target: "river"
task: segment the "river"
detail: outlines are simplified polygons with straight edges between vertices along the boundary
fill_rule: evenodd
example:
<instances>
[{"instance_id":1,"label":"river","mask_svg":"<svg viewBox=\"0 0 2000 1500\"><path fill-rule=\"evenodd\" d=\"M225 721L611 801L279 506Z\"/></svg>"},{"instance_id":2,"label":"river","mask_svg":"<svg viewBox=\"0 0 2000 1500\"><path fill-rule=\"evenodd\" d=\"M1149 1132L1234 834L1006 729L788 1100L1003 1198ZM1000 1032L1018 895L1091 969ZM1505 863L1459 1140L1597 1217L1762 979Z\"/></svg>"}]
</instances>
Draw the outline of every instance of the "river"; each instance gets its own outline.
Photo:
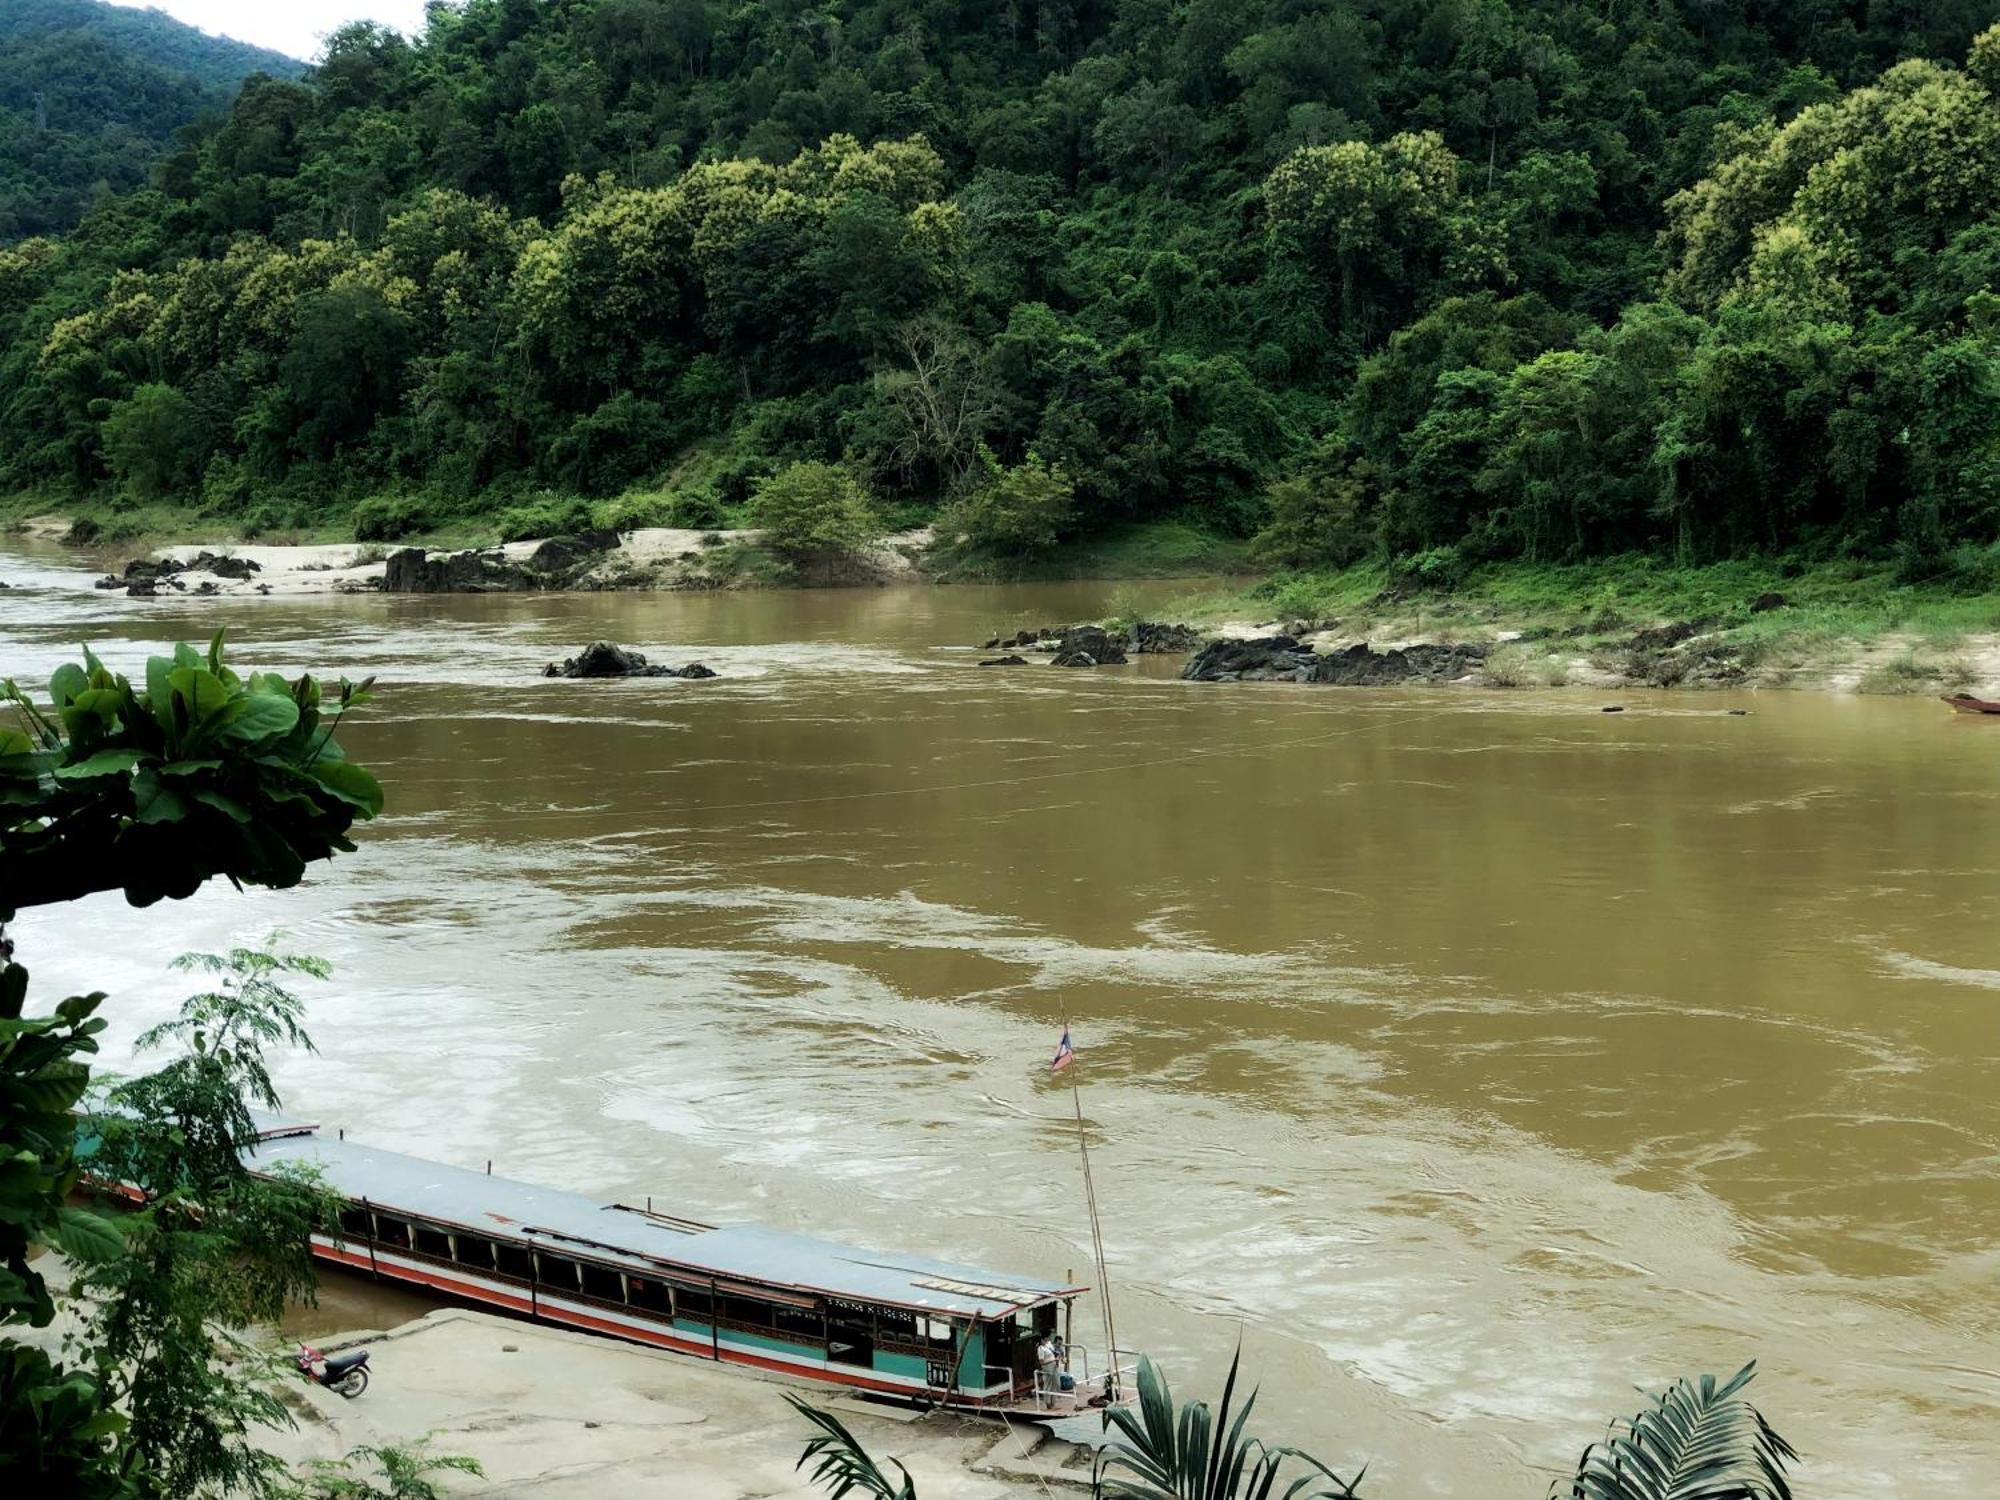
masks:
<instances>
[{"instance_id":1,"label":"river","mask_svg":"<svg viewBox=\"0 0 2000 1500\"><path fill-rule=\"evenodd\" d=\"M1757 1400L1806 1457L1801 1490L1819 1500L2000 1491L1996 1369L2000 1006L1999 723L1953 720L1936 702L1818 696L1372 690L1179 683L1173 658L1122 669L980 668L967 646L1007 629L1171 602L1184 583L707 594L126 600L51 553L0 555L0 672L39 681L83 639L129 674L161 643L226 627L239 666L381 675L380 697L342 735L387 786L389 810L348 855L288 893L209 890L181 905L134 912L113 896L27 915L13 928L44 1003L71 989L109 989L112 1061L189 986L168 959L272 934L337 966L310 1011L318 1055L287 1057L277 1075L291 1107L374 1144L679 1209L1050 1274L1090 1265L1067 1078L1046 1069L1065 1016L1072 1020L1123 1342L1151 1349L1181 1389L1212 1396L1236 1340L1263 1387L1259 1426L1347 1470L1369 1460L1373 1496L1531 1496L1647 1384L1758 1359ZM721 672L711 681L545 682L539 667L599 636Z\"/></svg>"}]
</instances>

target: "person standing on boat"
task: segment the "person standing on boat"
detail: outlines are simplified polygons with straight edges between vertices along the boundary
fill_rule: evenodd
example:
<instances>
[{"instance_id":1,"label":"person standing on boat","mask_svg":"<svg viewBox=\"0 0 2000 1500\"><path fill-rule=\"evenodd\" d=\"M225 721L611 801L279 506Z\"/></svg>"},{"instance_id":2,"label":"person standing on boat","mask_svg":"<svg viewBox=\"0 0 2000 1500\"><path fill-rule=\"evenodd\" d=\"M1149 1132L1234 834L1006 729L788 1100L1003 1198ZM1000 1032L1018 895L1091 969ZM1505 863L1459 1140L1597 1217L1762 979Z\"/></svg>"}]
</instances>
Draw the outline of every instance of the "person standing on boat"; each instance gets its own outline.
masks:
<instances>
[{"instance_id":1,"label":"person standing on boat","mask_svg":"<svg viewBox=\"0 0 2000 1500\"><path fill-rule=\"evenodd\" d=\"M1060 1375L1060 1359L1052 1336L1045 1334L1038 1341L1035 1348L1035 1357L1038 1374L1037 1385L1039 1394L1045 1403L1051 1399L1059 1389Z\"/></svg>"}]
</instances>

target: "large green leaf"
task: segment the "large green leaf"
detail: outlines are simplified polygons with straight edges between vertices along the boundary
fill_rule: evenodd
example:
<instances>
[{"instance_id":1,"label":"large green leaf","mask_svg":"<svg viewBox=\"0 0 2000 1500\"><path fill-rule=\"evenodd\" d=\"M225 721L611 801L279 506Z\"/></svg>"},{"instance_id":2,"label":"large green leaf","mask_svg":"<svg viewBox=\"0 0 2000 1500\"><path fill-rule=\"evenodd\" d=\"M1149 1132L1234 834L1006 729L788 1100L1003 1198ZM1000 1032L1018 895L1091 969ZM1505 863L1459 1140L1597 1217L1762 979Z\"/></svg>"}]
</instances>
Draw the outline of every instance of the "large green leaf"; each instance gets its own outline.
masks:
<instances>
[{"instance_id":1,"label":"large green leaf","mask_svg":"<svg viewBox=\"0 0 2000 1500\"><path fill-rule=\"evenodd\" d=\"M116 1259L124 1250L123 1238L115 1226L100 1215L76 1208L65 1207L58 1211L57 1243L66 1255L80 1261L103 1263Z\"/></svg>"},{"instance_id":2,"label":"large green leaf","mask_svg":"<svg viewBox=\"0 0 2000 1500\"><path fill-rule=\"evenodd\" d=\"M135 803L135 822L148 826L178 821L187 817L190 810L188 803L179 793L163 784L149 767L134 777L132 787Z\"/></svg>"},{"instance_id":3,"label":"large green leaf","mask_svg":"<svg viewBox=\"0 0 2000 1500\"><path fill-rule=\"evenodd\" d=\"M78 694L88 689L90 680L84 669L72 663L66 663L56 669L50 680L50 695L55 708L60 709L66 705Z\"/></svg>"},{"instance_id":4,"label":"large green leaf","mask_svg":"<svg viewBox=\"0 0 2000 1500\"><path fill-rule=\"evenodd\" d=\"M262 692L247 693L240 701L242 710L231 718L221 732L222 739L240 743L252 743L286 734L298 723L299 709L290 697Z\"/></svg>"},{"instance_id":5,"label":"large green leaf","mask_svg":"<svg viewBox=\"0 0 2000 1500\"><path fill-rule=\"evenodd\" d=\"M362 811L365 816L371 818L379 814L383 805L383 792L374 776L361 767L346 761L323 758L310 767L308 773L315 781L339 798Z\"/></svg>"},{"instance_id":6,"label":"large green leaf","mask_svg":"<svg viewBox=\"0 0 2000 1500\"><path fill-rule=\"evenodd\" d=\"M97 752L75 765L57 767L53 773L57 779L67 781L87 779L122 773L131 770L138 765L141 758L137 750L107 749Z\"/></svg>"}]
</instances>

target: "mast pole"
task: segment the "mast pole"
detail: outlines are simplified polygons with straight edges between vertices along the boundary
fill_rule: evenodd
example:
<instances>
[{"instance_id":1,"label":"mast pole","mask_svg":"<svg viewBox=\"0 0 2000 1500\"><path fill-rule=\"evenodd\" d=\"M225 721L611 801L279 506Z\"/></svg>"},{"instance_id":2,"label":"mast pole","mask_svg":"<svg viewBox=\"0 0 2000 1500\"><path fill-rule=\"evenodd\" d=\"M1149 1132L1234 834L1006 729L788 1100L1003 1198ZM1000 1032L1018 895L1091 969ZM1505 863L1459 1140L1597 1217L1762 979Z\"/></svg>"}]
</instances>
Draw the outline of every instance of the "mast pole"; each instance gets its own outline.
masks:
<instances>
[{"instance_id":1,"label":"mast pole","mask_svg":"<svg viewBox=\"0 0 2000 1500\"><path fill-rule=\"evenodd\" d=\"M1087 1134L1080 1104L1080 1091L1075 1077L1072 1073L1072 1097L1078 1136L1079 1149L1098 1278L1106 1341L1107 1386L1114 1398L1118 1392L1117 1353L1110 1284L1087 1146ZM1066 1019L1065 1030L1070 1026Z\"/></svg>"}]
</instances>

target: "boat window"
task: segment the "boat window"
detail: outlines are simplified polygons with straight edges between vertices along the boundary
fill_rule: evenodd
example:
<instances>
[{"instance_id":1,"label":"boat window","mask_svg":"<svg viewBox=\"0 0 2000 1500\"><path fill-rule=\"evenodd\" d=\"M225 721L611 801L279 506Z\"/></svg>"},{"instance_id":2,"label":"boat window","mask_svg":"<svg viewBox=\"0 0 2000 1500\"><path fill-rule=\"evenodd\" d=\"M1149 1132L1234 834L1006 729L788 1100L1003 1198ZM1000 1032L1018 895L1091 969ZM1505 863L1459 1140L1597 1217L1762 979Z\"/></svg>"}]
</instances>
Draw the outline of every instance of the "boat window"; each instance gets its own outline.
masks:
<instances>
[{"instance_id":1,"label":"boat window","mask_svg":"<svg viewBox=\"0 0 2000 1500\"><path fill-rule=\"evenodd\" d=\"M774 1309L774 1326L778 1333L809 1343L820 1343L825 1337L824 1317L816 1310L799 1309L780 1305Z\"/></svg>"},{"instance_id":2,"label":"boat window","mask_svg":"<svg viewBox=\"0 0 2000 1500\"><path fill-rule=\"evenodd\" d=\"M705 1289L677 1288L673 1291L677 1310L680 1315L705 1320L712 1315L711 1293Z\"/></svg>"},{"instance_id":3,"label":"boat window","mask_svg":"<svg viewBox=\"0 0 2000 1500\"><path fill-rule=\"evenodd\" d=\"M377 1212L374 1217L377 1241L386 1246L405 1248L410 1245L410 1227L407 1221Z\"/></svg>"},{"instance_id":4,"label":"boat window","mask_svg":"<svg viewBox=\"0 0 2000 1500\"><path fill-rule=\"evenodd\" d=\"M365 1208L345 1207L339 1211L339 1221L342 1237L350 1239L366 1240L372 1238L371 1215Z\"/></svg>"},{"instance_id":5,"label":"boat window","mask_svg":"<svg viewBox=\"0 0 2000 1500\"><path fill-rule=\"evenodd\" d=\"M726 1295L721 1298L721 1317L726 1321L758 1327L770 1327L772 1323L772 1307L768 1302Z\"/></svg>"},{"instance_id":6,"label":"boat window","mask_svg":"<svg viewBox=\"0 0 2000 1500\"><path fill-rule=\"evenodd\" d=\"M419 1253L447 1260L451 1259L452 1254L449 1236L445 1231L420 1224L414 1226L415 1248Z\"/></svg>"},{"instance_id":7,"label":"boat window","mask_svg":"<svg viewBox=\"0 0 2000 1500\"><path fill-rule=\"evenodd\" d=\"M494 1262L494 1243L482 1236L460 1233L453 1236L457 1261L462 1265L483 1270L491 1267Z\"/></svg>"},{"instance_id":8,"label":"boat window","mask_svg":"<svg viewBox=\"0 0 2000 1500\"><path fill-rule=\"evenodd\" d=\"M915 1342L919 1336L917 1315L907 1310L883 1307L878 1307L874 1311L878 1336L892 1341Z\"/></svg>"},{"instance_id":9,"label":"boat window","mask_svg":"<svg viewBox=\"0 0 2000 1500\"><path fill-rule=\"evenodd\" d=\"M576 1262L568 1258L538 1252L539 1278L542 1283L551 1287L574 1288L578 1285L578 1267Z\"/></svg>"},{"instance_id":10,"label":"boat window","mask_svg":"<svg viewBox=\"0 0 2000 1500\"><path fill-rule=\"evenodd\" d=\"M670 1317L673 1311L671 1293L664 1283L627 1275L626 1282L628 1303L634 1308Z\"/></svg>"},{"instance_id":11,"label":"boat window","mask_svg":"<svg viewBox=\"0 0 2000 1500\"><path fill-rule=\"evenodd\" d=\"M956 1342L954 1326L948 1320L932 1319L927 1318L923 1320L923 1331L927 1341L936 1346L948 1348Z\"/></svg>"},{"instance_id":12,"label":"boat window","mask_svg":"<svg viewBox=\"0 0 2000 1500\"><path fill-rule=\"evenodd\" d=\"M591 1297L612 1302L622 1302L625 1298L620 1274L615 1270L585 1262L580 1267L583 1292Z\"/></svg>"},{"instance_id":13,"label":"boat window","mask_svg":"<svg viewBox=\"0 0 2000 1500\"><path fill-rule=\"evenodd\" d=\"M1035 1315L1032 1311L1023 1309L1017 1312L1014 1319L1016 1326L1021 1330L1028 1332L1034 1331L1036 1322Z\"/></svg>"},{"instance_id":14,"label":"boat window","mask_svg":"<svg viewBox=\"0 0 2000 1500\"><path fill-rule=\"evenodd\" d=\"M533 1268L531 1254L527 1249L517 1244L501 1241L493 1244L495 1266L500 1274L524 1281L533 1278Z\"/></svg>"},{"instance_id":15,"label":"boat window","mask_svg":"<svg viewBox=\"0 0 2000 1500\"><path fill-rule=\"evenodd\" d=\"M1057 1322L1057 1307L1053 1304L1047 1304L1035 1310L1035 1325L1038 1332L1046 1335L1055 1333Z\"/></svg>"}]
</instances>

